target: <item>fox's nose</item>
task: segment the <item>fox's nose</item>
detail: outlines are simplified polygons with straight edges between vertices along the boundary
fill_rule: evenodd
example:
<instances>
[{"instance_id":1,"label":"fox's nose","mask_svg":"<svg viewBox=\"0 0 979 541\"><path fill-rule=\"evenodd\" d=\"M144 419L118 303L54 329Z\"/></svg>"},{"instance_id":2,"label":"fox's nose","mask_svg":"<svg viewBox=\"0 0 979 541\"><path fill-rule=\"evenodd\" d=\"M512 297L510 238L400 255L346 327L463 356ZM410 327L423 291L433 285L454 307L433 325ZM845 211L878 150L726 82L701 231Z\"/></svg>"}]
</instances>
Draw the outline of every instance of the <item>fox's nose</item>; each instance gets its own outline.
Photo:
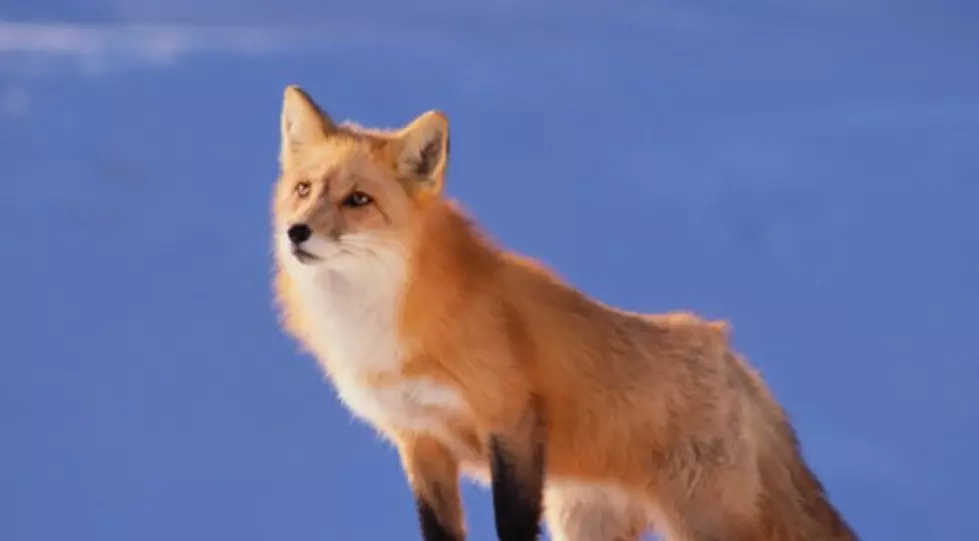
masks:
<instances>
[{"instance_id":1,"label":"fox's nose","mask_svg":"<svg viewBox=\"0 0 979 541\"><path fill-rule=\"evenodd\" d=\"M296 244L300 244L311 238L312 232L309 226L302 223L298 223L289 227L287 234L291 241Z\"/></svg>"}]
</instances>

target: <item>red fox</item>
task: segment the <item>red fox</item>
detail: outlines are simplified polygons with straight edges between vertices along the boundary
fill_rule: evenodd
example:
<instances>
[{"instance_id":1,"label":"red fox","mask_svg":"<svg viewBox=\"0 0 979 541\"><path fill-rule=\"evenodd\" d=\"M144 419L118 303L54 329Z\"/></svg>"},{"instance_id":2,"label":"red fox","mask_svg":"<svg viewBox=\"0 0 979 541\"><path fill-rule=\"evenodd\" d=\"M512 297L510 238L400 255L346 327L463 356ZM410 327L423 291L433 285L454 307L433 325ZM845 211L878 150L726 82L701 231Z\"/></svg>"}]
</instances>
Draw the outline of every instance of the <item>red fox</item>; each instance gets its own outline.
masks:
<instances>
[{"instance_id":1,"label":"red fox","mask_svg":"<svg viewBox=\"0 0 979 541\"><path fill-rule=\"evenodd\" d=\"M463 541L467 532L458 488L463 473L491 488L497 537L504 541L537 540L544 521L553 539L568 541L634 541L654 529L671 541L844 541L857 540L802 457L793 426L756 371L730 346L727 325L686 313L647 315L619 310L587 297L537 262L498 248L443 192L450 149L448 118L439 111L425 112L400 129L384 130L333 122L299 86L285 89L281 118L280 172L272 204L277 300L284 329L318 359L346 407L396 446L413 496L424 541Z\"/></svg>"}]
</instances>

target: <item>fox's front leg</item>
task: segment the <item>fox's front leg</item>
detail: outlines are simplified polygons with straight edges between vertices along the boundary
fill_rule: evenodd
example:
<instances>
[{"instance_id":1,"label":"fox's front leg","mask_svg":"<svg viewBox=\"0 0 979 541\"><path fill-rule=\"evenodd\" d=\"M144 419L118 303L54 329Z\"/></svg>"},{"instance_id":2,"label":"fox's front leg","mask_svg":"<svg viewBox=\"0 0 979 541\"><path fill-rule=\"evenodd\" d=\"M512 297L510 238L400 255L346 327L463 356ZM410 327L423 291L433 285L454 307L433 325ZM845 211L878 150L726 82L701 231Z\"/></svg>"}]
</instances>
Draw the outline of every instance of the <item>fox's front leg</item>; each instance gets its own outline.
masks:
<instances>
[{"instance_id":1,"label":"fox's front leg","mask_svg":"<svg viewBox=\"0 0 979 541\"><path fill-rule=\"evenodd\" d=\"M429 436L412 434L398 436L398 446L404 470L414 497L423 541L464 541L466 535L459 486L459 468L457 459L441 442Z\"/></svg>"},{"instance_id":2,"label":"fox's front leg","mask_svg":"<svg viewBox=\"0 0 979 541\"><path fill-rule=\"evenodd\" d=\"M545 430L543 421L535 407L527 406L512 420L495 429L490 436L490 462L495 523L499 541L536 541L540 533L543 494L545 446Z\"/></svg>"}]
</instances>

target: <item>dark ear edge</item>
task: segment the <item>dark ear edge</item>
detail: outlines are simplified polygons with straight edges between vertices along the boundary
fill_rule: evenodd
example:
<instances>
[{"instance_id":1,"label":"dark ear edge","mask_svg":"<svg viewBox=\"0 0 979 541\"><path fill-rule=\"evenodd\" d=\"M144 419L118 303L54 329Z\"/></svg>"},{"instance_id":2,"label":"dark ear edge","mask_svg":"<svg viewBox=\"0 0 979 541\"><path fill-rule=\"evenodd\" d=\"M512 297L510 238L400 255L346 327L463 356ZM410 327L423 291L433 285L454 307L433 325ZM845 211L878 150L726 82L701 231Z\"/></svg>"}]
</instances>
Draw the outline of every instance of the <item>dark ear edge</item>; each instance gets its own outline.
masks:
<instances>
[{"instance_id":1,"label":"dark ear edge","mask_svg":"<svg viewBox=\"0 0 979 541\"><path fill-rule=\"evenodd\" d=\"M399 132L397 138L398 146L396 154L397 167L400 174L407 180L419 182L429 190L437 192L441 190L448 162L450 146L450 137L448 119L441 111L431 110L419 116Z\"/></svg>"},{"instance_id":2,"label":"dark ear edge","mask_svg":"<svg viewBox=\"0 0 979 541\"><path fill-rule=\"evenodd\" d=\"M438 137L434 137L427 143L423 146L415 163L414 174L419 177L429 177L436 172L443 158L447 161L449 156L450 142L447 133Z\"/></svg>"}]
</instances>

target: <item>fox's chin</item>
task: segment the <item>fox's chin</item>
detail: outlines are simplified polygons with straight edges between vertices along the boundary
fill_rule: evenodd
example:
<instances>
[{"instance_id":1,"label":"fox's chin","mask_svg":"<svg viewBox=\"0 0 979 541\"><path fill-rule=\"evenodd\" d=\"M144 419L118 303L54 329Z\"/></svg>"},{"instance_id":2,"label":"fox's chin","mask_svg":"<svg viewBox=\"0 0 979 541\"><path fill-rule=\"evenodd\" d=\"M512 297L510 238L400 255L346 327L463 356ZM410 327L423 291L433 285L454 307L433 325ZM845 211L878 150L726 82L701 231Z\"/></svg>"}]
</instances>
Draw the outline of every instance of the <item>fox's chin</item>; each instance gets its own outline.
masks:
<instances>
[{"instance_id":1,"label":"fox's chin","mask_svg":"<svg viewBox=\"0 0 979 541\"><path fill-rule=\"evenodd\" d=\"M292 255L298 260L301 264L308 265L314 264L322 261L322 258L313 254L302 249L294 246L291 250Z\"/></svg>"}]
</instances>

